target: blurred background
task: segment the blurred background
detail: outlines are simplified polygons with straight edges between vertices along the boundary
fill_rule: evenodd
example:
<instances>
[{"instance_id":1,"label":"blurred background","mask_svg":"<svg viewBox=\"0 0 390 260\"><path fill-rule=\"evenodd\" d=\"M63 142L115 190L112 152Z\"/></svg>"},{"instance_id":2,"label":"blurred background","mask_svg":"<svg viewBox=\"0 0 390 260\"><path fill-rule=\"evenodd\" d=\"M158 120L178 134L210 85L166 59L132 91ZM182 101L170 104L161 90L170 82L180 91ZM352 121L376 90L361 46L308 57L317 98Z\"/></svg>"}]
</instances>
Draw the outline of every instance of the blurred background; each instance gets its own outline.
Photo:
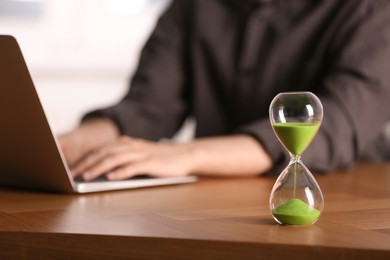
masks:
<instances>
[{"instance_id":1,"label":"blurred background","mask_svg":"<svg viewBox=\"0 0 390 260\"><path fill-rule=\"evenodd\" d=\"M95 108L112 104L121 98L127 90L129 80L133 74L138 61L139 52L153 29L158 18L170 3L170 0L0 0L0 34L9 34L16 37L21 47L40 98L55 134L60 134L75 127L84 113Z\"/></svg>"}]
</instances>

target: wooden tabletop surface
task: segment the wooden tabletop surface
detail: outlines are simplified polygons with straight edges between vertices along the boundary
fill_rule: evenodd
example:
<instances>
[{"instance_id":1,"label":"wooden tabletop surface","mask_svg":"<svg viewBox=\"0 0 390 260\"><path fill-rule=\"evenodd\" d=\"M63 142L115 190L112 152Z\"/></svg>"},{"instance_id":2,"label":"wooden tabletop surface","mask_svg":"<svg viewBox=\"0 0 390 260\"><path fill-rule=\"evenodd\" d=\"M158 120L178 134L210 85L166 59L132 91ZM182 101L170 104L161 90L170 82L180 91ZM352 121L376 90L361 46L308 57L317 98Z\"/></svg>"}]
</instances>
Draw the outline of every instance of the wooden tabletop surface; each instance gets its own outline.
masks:
<instances>
[{"instance_id":1,"label":"wooden tabletop surface","mask_svg":"<svg viewBox=\"0 0 390 260\"><path fill-rule=\"evenodd\" d=\"M315 176L322 189L325 200L325 208L320 220L312 226L300 227L279 226L271 217L268 206L269 194L275 181L274 177L215 179L217 178L202 178L197 183L180 185L81 195L68 195L4 189L0 189L0 259L30 259L55 258L78 259L85 258L108 259L116 258L153 259L318 259L390 259L390 164L360 164L348 170Z\"/></svg>"}]
</instances>

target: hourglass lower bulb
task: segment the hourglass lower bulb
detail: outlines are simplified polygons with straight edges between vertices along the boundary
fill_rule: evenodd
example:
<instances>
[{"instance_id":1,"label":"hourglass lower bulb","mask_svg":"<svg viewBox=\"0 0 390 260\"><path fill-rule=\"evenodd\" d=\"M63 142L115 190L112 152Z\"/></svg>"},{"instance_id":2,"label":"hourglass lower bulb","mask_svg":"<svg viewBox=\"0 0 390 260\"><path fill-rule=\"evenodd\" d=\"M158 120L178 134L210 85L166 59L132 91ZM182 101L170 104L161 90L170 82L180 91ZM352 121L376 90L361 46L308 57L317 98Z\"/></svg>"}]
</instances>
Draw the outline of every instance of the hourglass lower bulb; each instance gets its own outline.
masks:
<instances>
[{"instance_id":1,"label":"hourglass lower bulb","mask_svg":"<svg viewBox=\"0 0 390 260\"><path fill-rule=\"evenodd\" d=\"M301 160L301 155L311 142L318 130L322 121L323 111L322 105L320 101L315 95L310 92L288 92L278 94L271 103L270 108L270 118L271 124L278 139L289 153L291 157L289 163L279 176L276 181L271 192L269 204L273 218L280 224L285 225L294 225L299 226L312 224L317 221L323 209L324 203L322 192L316 180Z\"/></svg>"}]
</instances>

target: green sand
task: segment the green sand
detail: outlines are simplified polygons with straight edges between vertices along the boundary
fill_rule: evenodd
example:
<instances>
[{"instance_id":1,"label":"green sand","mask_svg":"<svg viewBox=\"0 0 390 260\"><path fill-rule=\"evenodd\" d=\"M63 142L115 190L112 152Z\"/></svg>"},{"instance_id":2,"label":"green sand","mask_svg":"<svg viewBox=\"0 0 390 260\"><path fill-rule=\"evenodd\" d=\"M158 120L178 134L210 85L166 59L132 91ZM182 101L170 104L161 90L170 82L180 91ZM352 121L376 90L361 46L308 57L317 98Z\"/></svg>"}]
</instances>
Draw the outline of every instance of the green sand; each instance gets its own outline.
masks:
<instances>
[{"instance_id":1,"label":"green sand","mask_svg":"<svg viewBox=\"0 0 390 260\"><path fill-rule=\"evenodd\" d=\"M274 209L272 211L273 216L283 224L286 225L306 225L311 224L317 220L320 214L320 211L310 206L299 199L292 199L280 205Z\"/></svg>"},{"instance_id":2,"label":"green sand","mask_svg":"<svg viewBox=\"0 0 390 260\"><path fill-rule=\"evenodd\" d=\"M292 154L296 156L301 154L307 147L310 143L319 128L320 124L318 123L305 123L294 122L290 123L275 123L272 125L276 134L284 145Z\"/></svg>"}]
</instances>

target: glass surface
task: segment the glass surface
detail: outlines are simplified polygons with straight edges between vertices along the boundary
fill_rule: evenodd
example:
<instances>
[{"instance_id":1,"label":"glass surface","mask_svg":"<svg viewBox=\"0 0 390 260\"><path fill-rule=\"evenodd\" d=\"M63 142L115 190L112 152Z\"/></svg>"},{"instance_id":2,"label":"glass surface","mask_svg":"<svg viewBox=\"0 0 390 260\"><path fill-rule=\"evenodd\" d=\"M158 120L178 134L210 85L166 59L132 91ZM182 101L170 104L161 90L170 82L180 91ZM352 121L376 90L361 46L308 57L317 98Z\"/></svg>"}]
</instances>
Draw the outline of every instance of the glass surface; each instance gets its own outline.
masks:
<instances>
[{"instance_id":1,"label":"glass surface","mask_svg":"<svg viewBox=\"0 0 390 260\"><path fill-rule=\"evenodd\" d=\"M285 225L294 225L298 226L314 224L320 216L324 206L324 199L320 188L314 177L301 160L301 155L311 143L321 125L323 114L323 109L320 101L312 92L285 92L277 95L271 103L269 112L271 125L278 139L291 156L290 161L286 168L282 171L275 183L271 192L269 204L273 218L280 224Z\"/></svg>"}]
</instances>

